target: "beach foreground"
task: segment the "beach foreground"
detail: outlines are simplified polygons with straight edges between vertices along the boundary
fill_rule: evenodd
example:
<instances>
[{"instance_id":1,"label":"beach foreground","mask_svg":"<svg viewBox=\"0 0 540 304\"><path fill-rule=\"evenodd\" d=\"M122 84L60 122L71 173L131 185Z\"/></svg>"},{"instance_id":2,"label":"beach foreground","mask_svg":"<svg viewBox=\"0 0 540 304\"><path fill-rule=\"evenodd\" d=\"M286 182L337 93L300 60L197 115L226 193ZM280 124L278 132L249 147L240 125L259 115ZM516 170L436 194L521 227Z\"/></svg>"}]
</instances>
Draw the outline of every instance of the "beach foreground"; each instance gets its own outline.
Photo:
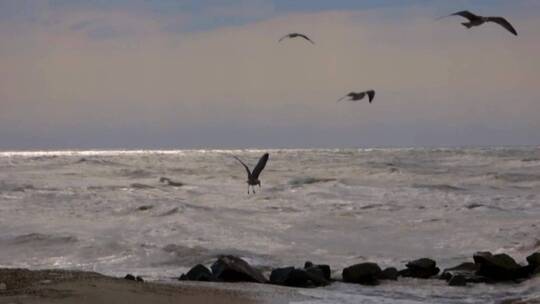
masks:
<instances>
[{"instance_id":1,"label":"beach foreground","mask_svg":"<svg viewBox=\"0 0 540 304\"><path fill-rule=\"evenodd\" d=\"M138 282L117 278L110 277L92 272L55 270L0 269L0 282L5 284L6 289L0 291L0 303L53 303L57 304L68 303L93 304L98 303L128 303L132 304L145 303L218 303L279 303L288 302L285 298L292 299L292 290L276 287L245 283L233 284L222 284L184 282L176 284L172 283ZM275 289L281 289L280 293L275 291Z\"/></svg>"}]
</instances>

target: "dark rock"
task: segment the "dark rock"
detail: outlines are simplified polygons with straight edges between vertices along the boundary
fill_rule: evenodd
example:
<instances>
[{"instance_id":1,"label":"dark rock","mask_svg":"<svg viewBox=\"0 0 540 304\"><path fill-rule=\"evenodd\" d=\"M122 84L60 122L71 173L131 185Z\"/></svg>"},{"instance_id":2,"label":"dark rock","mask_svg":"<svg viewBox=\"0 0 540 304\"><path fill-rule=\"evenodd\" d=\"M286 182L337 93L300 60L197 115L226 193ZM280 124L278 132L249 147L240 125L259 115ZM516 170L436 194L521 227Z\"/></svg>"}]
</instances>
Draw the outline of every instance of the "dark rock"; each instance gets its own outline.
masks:
<instances>
[{"instance_id":1,"label":"dark rock","mask_svg":"<svg viewBox=\"0 0 540 304\"><path fill-rule=\"evenodd\" d=\"M315 271L319 270L322 272L323 276L322 276L325 280L330 281L331 279L331 269L329 265L322 264L318 264L316 265L309 261L306 261L304 265L304 269L309 272L311 271Z\"/></svg>"},{"instance_id":2,"label":"dark rock","mask_svg":"<svg viewBox=\"0 0 540 304\"><path fill-rule=\"evenodd\" d=\"M397 280L398 276L398 271L397 269L393 267L389 267L384 269L379 277L379 279L384 280Z\"/></svg>"},{"instance_id":3,"label":"dark rock","mask_svg":"<svg viewBox=\"0 0 540 304\"><path fill-rule=\"evenodd\" d=\"M126 280L141 282L144 282L143 278L139 276L135 277L135 276L131 274L127 274L124 278Z\"/></svg>"},{"instance_id":4,"label":"dark rock","mask_svg":"<svg viewBox=\"0 0 540 304\"><path fill-rule=\"evenodd\" d=\"M467 279L462 275L461 275L457 274L459 275L455 275L448 281L448 285L451 286L466 286L467 282Z\"/></svg>"},{"instance_id":5,"label":"dark rock","mask_svg":"<svg viewBox=\"0 0 540 304\"><path fill-rule=\"evenodd\" d=\"M270 283L278 285L292 286L299 285L301 285L296 282L292 282L293 273L295 269L294 267L285 267L283 268L279 268L273 269L270 275L270 280L269 278Z\"/></svg>"},{"instance_id":6,"label":"dark rock","mask_svg":"<svg viewBox=\"0 0 540 304\"><path fill-rule=\"evenodd\" d=\"M475 272L479 269L478 265L472 262L465 262L458 265L444 270L446 272L456 271L469 272Z\"/></svg>"},{"instance_id":7,"label":"dark rock","mask_svg":"<svg viewBox=\"0 0 540 304\"><path fill-rule=\"evenodd\" d=\"M323 272L319 269L313 267L309 268L313 270L312 272L305 270L301 269L297 269L293 267L286 267L284 268L278 268L273 270L270 276L270 283L278 285L288 286L293 287L311 287L324 286L330 284L326 279L325 281Z\"/></svg>"},{"instance_id":8,"label":"dark rock","mask_svg":"<svg viewBox=\"0 0 540 304\"><path fill-rule=\"evenodd\" d=\"M190 269L186 274L182 274L179 279L180 280L197 281L211 281L212 277L212 274L210 270L206 267L204 265L198 264Z\"/></svg>"},{"instance_id":9,"label":"dark rock","mask_svg":"<svg viewBox=\"0 0 540 304\"><path fill-rule=\"evenodd\" d=\"M528 263L531 267L533 269L540 267L540 252L536 252L530 255L526 258Z\"/></svg>"},{"instance_id":10,"label":"dark rock","mask_svg":"<svg viewBox=\"0 0 540 304\"><path fill-rule=\"evenodd\" d=\"M375 263L366 262L354 265L343 269L342 276L344 282L353 283L357 283L367 285L378 285L378 279L382 272L381 268Z\"/></svg>"},{"instance_id":11,"label":"dark rock","mask_svg":"<svg viewBox=\"0 0 540 304\"><path fill-rule=\"evenodd\" d=\"M405 277L410 277L427 279L439 273L440 269L436 267L436 263L434 260L427 258L422 258L410 262L406 264L407 269L399 271L399 275Z\"/></svg>"},{"instance_id":12,"label":"dark rock","mask_svg":"<svg viewBox=\"0 0 540 304\"><path fill-rule=\"evenodd\" d=\"M267 279L262 275L262 273L251 266L241 258L229 255L220 257L211 267L213 274L213 280L219 281L232 282L249 282L266 283Z\"/></svg>"},{"instance_id":13,"label":"dark rock","mask_svg":"<svg viewBox=\"0 0 540 304\"><path fill-rule=\"evenodd\" d=\"M473 283L477 283L488 282L489 280L488 278L480 276L476 274L480 266L471 262L464 262L454 267L448 268L444 270L439 279L443 279L449 281L455 276L459 275L464 277L467 282Z\"/></svg>"},{"instance_id":14,"label":"dark rock","mask_svg":"<svg viewBox=\"0 0 540 304\"><path fill-rule=\"evenodd\" d=\"M447 272L443 272L438 278L442 280L449 281L451 279L453 275L451 273Z\"/></svg>"},{"instance_id":15,"label":"dark rock","mask_svg":"<svg viewBox=\"0 0 540 304\"><path fill-rule=\"evenodd\" d=\"M136 280L135 276L131 274L127 274L124 278L126 280L134 281Z\"/></svg>"},{"instance_id":16,"label":"dark rock","mask_svg":"<svg viewBox=\"0 0 540 304\"><path fill-rule=\"evenodd\" d=\"M315 285L320 286L328 285L328 281L325 277L325 274L321 268L316 267L312 267L310 268L301 270L308 274L310 278L310 282L311 280Z\"/></svg>"},{"instance_id":17,"label":"dark rock","mask_svg":"<svg viewBox=\"0 0 540 304\"><path fill-rule=\"evenodd\" d=\"M138 207L138 210L141 211L146 211L151 209L155 206L149 205L145 205Z\"/></svg>"},{"instance_id":18,"label":"dark rock","mask_svg":"<svg viewBox=\"0 0 540 304\"><path fill-rule=\"evenodd\" d=\"M519 279L528 276L529 272L528 268L517 264L513 258L506 254L499 254L493 255L489 252L478 252L473 257L475 262L479 267L477 274L486 277L495 281L509 281Z\"/></svg>"},{"instance_id":19,"label":"dark rock","mask_svg":"<svg viewBox=\"0 0 540 304\"><path fill-rule=\"evenodd\" d=\"M427 258L423 258L408 262L406 265L408 268L417 269L432 269L436 268L436 263L434 260Z\"/></svg>"}]
</instances>

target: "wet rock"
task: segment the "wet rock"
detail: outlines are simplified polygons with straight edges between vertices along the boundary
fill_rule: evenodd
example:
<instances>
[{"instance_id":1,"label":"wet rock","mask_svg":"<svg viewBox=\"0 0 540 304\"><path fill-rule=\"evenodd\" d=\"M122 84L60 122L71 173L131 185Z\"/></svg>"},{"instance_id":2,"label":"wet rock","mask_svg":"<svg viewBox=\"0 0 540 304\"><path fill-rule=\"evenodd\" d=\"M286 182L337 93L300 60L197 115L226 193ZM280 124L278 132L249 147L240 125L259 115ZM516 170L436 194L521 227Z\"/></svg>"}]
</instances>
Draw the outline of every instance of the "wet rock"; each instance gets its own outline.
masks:
<instances>
[{"instance_id":1,"label":"wet rock","mask_svg":"<svg viewBox=\"0 0 540 304\"><path fill-rule=\"evenodd\" d=\"M135 276L131 274L127 274L124 278L125 280L141 282L144 282L143 278L139 276L135 277Z\"/></svg>"},{"instance_id":2,"label":"wet rock","mask_svg":"<svg viewBox=\"0 0 540 304\"><path fill-rule=\"evenodd\" d=\"M273 270L270 276L270 283L278 285L288 286L293 287L315 287L328 285L329 283L324 277L323 272L319 269L311 267L312 271L308 271L303 269L299 269L292 267L287 267L283 268L278 268Z\"/></svg>"},{"instance_id":3,"label":"wet rock","mask_svg":"<svg viewBox=\"0 0 540 304\"><path fill-rule=\"evenodd\" d=\"M449 281L452 277L453 276L452 274L447 272L443 272L439 277L440 281L441 280Z\"/></svg>"},{"instance_id":4,"label":"wet rock","mask_svg":"<svg viewBox=\"0 0 540 304\"><path fill-rule=\"evenodd\" d=\"M515 262L513 258L506 254L499 254L493 255L489 252L478 252L473 257L475 262L479 267L477 274L486 277L495 281L510 281L526 277L528 273L527 267L523 267Z\"/></svg>"},{"instance_id":5,"label":"wet rock","mask_svg":"<svg viewBox=\"0 0 540 304\"><path fill-rule=\"evenodd\" d=\"M410 262L406 264L407 269L399 271L399 275L405 277L410 277L427 279L438 274L440 270L436 265L436 263L434 260L427 258L422 258Z\"/></svg>"},{"instance_id":6,"label":"wet rock","mask_svg":"<svg viewBox=\"0 0 540 304\"><path fill-rule=\"evenodd\" d=\"M136 281L136 277L135 276L131 274L127 274L124 278L125 280Z\"/></svg>"},{"instance_id":7,"label":"wet rock","mask_svg":"<svg viewBox=\"0 0 540 304\"><path fill-rule=\"evenodd\" d=\"M344 282L352 283L356 283L366 285L378 285L378 279L382 272L381 268L375 263L367 262L354 265L343 269L342 276Z\"/></svg>"},{"instance_id":8,"label":"wet rock","mask_svg":"<svg viewBox=\"0 0 540 304\"><path fill-rule=\"evenodd\" d=\"M302 271L306 272L309 276L309 280L316 286L324 286L329 284L329 280L325 279L325 274L321 268L315 267L310 267L312 268L303 269Z\"/></svg>"},{"instance_id":9,"label":"wet rock","mask_svg":"<svg viewBox=\"0 0 540 304\"><path fill-rule=\"evenodd\" d=\"M0 282L0 291L6 290L7 289L7 285L6 284L2 282L1 284Z\"/></svg>"},{"instance_id":10,"label":"wet rock","mask_svg":"<svg viewBox=\"0 0 540 304\"><path fill-rule=\"evenodd\" d=\"M397 280L398 278L398 271L396 268L392 267L388 267L383 270L379 278L379 279L384 280Z\"/></svg>"},{"instance_id":11,"label":"wet rock","mask_svg":"<svg viewBox=\"0 0 540 304\"><path fill-rule=\"evenodd\" d=\"M465 276L459 274L457 275L452 276L448 283L449 286L466 286L467 282L467 280L465 277Z\"/></svg>"},{"instance_id":12,"label":"wet rock","mask_svg":"<svg viewBox=\"0 0 540 304\"><path fill-rule=\"evenodd\" d=\"M329 265L323 264L314 264L310 261L306 261L304 265L304 269L309 272L312 271L321 271L325 280L330 281L331 279L331 269Z\"/></svg>"},{"instance_id":13,"label":"wet rock","mask_svg":"<svg viewBox=\"0 0 540 304\"><path fill-rule=\"evenodd\" d=\"M265 283L267 282L266 278L262 274L262 273L251 266L241 258L234 256L229 255L220 257L211 267L213 274L213 280L219 281L232 282L250 282Z\"/></svg>"},{"instance_id":14,"label":"wet rock","mask_svg":"<svg viewBox=\"0 0 540 304\"><path fill-rule=\"evenodd\" d=\"M210 270L206 267L204 265L198 264L190 269L186 274L182 274L179 279L180 280L197 281L211 281L212 279L212 274Z\"/></svg>"},{"instance_id":15,"label":"wet rock","mask_svg":"<svg viewBox=\"0 0 540 304\"><path fill-rule=\"evenodd\" d=\"M527 257L526 259L528 263L532 269L536 269L536 268L540 267L540 252L535 252Z\"/></svg>"},{"instance_id":16,"label":"wet rock","mask_svg":"<svg viewBox=\"0 0 540 304\"><path fill-rule=\"evenodd\" d=\"M448 281L454 276L457 275L462 275L466 277L473 276L475 276L479 266L472 262L465 262L456 266L444 269L442 273L439 278Z\"/></svg>"},{"instance_id":17,"label":"wet rock","mask_svg":"<svg viewBox=\"0 0 540 304\"><path fill-rule=\"evenodd\" d=\"M296 281L300 281L298 277L294 272L295 268L293 267L283 267L285 268L281 268L273 269L270 275L270 283L278 285L293 286L297 286L302 285Z\"/></svg>"},{"instance_id":18,"label":"wet rock","mask_svg":"<svg viewBox=\"0 0 540 304\"><path fill-rule=\"evenodd\" d=\"M449 281L455 276L461 276L465 278L466 282L471 283L485 283L491 281L487 278L482 276L476 275L479 268L479 265L471 262L464 262L454 267L448 268L444 270L439 279L443 279Z\"/></svg>"}]
</instances>

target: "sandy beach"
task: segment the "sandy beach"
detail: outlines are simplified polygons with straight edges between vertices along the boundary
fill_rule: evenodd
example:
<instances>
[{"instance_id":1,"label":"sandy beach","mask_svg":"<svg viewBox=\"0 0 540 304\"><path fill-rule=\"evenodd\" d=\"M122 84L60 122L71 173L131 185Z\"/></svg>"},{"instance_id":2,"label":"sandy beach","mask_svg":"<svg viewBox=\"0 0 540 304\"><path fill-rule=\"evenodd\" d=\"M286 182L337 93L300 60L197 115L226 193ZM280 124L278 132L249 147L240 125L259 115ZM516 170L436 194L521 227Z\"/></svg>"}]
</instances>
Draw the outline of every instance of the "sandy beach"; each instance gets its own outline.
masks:
<instances>
[{"instance_id":1,"label":"sandy beach","mask_svg":"<svg viewBox=\"0 0 540 304\"><path fill-rule=\"evenodd\" d=\"M256 284L243 283L239 284L179 282L162 283L129 281L122 278L114 278L91 272L56 270L42 270L32 271L24 269L0 269L0 284L5 283L6 289L0 291L0 303L4 304L13 303L52 303L56 304L71 303L89 304L106 303L128 303L132 304L145 303L193 303L197 304L208 303L236 303L240 304L255 303L282 303L293 297L293 290L285 288Z\"/></svg>"}]
</instances>

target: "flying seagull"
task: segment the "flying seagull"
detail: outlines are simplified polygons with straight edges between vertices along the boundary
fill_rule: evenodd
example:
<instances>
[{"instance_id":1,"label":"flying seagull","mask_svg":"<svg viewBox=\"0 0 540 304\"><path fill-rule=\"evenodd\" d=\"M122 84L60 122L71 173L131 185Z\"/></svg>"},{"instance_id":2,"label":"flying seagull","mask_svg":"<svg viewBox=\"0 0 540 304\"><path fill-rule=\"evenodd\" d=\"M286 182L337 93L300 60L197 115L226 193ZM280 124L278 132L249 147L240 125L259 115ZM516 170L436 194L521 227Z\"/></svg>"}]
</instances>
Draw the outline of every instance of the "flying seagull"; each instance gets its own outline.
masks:
<instances>
[{"instance_id":1,"label":"flying seagull","mask_svg":"<svg viewBox=\"0 0 540 304\"><path fill-rule=\"evenodd\" d=\"M299 33L292 33L288 34L279 39L278 43L279 42L280 42L286 38L295 38L299 37L304 39L308 41L313 44L315 44L310 38L303 34Z\"/></svg>"},{"instance_id":2,"label":"flying seagull","mask_svg":"<svg viewBox=\"0 0 540 304\"><path fill-rule=\"evenodd\" d=\"M479 26L487 22L493 22L498 24L513 34L517 36L518 34L514 28L505 18L501 17L485 17L476 15L468 11L460 11L447 16L444 16L439 19L451 16L460 16L469 20L461 24L470 29L472 27Z\"/></svg>"},{"instance_id":3,"label":"flying seagull","mask_svg":"<svg viewBox=\"0 0 540 304\"><path fill-rule=\"evenodd\" d=\"M372 99L373 101L375 95L375 91L373 90L366 90L368 91L360 92L351 92L343 97L337 100L337 102L338 102L346 98L349 98L350 101L357 101L363 99L367 94L369 101L369 103L372 103Z\"/></svg>"},{"instance_id":4,"label":"flying seagull","mask_svg":"<svg viewBox=\"0 0 540 304\"><path fill-rule=\"evenodd\" d=\"M255 193L254 186L259 185L259 187L261 187L261 183L259 179L258 178L263 169L264 169L269 157L269 153L265 153L259 160L252 172L249 169L247 165L243 162L238 157L234 156L233 157L241 163L244 167L247 173L248 181L247 179L248 189L248 193L249 195L249 190L251 185L253 193Z\"/></svg>"}]
</instances>

